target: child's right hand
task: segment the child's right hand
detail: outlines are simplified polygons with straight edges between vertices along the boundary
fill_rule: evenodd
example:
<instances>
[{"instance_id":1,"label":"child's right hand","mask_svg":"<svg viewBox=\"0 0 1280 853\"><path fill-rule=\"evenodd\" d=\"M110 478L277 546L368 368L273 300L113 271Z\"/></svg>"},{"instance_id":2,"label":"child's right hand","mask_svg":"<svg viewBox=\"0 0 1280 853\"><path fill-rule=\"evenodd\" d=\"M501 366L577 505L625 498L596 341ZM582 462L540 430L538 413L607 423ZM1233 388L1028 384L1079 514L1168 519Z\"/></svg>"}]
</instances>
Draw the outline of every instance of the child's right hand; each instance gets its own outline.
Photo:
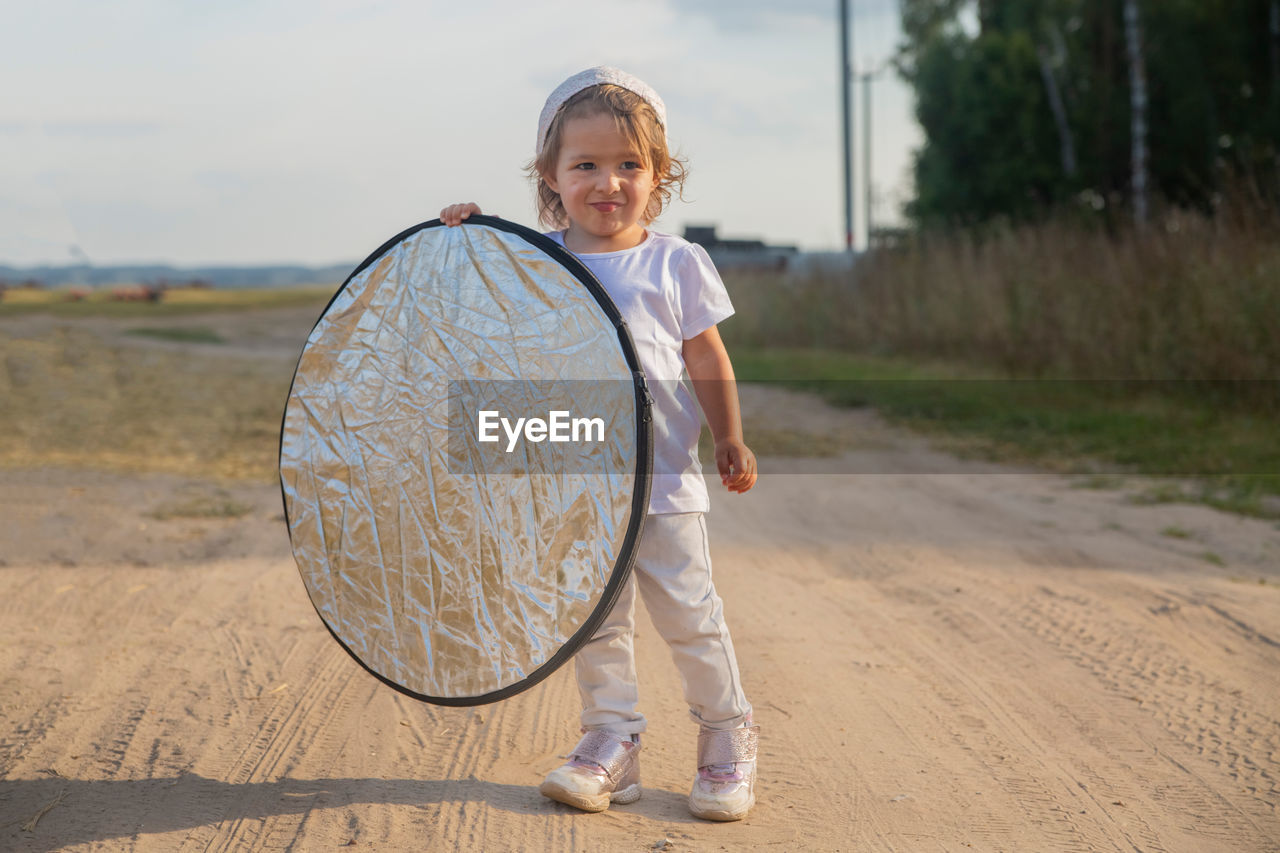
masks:
<instances>
[{"instance_id":1,"label":"child's right hand","mask_svg":"<svg viewBox=\"0 0 1280 853\"><path fill-rule=\"evenodd\" d=\"M440 213L439 218L446 225L451 227L459 225L472 214L481 214L482 212L478 205L472 202L447 205Z\"/></svg>"}]
</instances>

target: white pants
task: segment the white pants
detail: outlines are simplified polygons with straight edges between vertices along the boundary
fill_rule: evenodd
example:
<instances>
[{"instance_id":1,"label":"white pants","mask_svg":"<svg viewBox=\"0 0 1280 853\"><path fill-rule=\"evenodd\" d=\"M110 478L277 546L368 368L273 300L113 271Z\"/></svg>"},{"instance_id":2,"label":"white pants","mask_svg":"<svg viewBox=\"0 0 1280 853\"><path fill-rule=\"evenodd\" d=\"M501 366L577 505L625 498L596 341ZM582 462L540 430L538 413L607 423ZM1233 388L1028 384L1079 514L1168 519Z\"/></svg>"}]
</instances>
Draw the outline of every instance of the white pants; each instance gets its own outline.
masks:
<instances>
[{"instance_id":1,"label":"white pants","mask_svg":"<svg viewBox=\"0 0 1280 853\"><path fill-rule=\"evenodd\" d=\"M633 645L637 586L656 630L668 644L682 679L685 698L695 721L712 728L725 729L741 725L751 710L743 691L729 631L724 620L722 603L713 586L704 513L648 515L632 573L606 620L576 656L576 672L583 705L582 724L585 729L605 729L624 736L645 730L646 720L638 711L638 692Z\"/></svg>"}]
</instances>

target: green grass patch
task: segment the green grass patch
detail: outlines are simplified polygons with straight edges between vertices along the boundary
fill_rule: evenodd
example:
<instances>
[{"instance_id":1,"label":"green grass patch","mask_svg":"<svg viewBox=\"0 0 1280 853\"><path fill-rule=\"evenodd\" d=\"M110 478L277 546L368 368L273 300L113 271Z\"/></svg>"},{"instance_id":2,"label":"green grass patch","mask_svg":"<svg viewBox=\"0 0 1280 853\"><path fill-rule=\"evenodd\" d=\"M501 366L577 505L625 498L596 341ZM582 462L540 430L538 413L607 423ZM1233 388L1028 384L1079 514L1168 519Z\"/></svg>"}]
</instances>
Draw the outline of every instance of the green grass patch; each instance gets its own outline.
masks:
<instances>
[{"instance_id":1,"label":"green grass patch","mask_svg":"<svg viewBox=\"0 0 1280 853\"><path fill-rule=\"evenodd\" d=\"M853 446L853 442L837 435L807 433L797 430L782 430L759 427L748 421L744 425L753 452L758 456L782 458L829 458L838 456ZM714 461L714 442L709 428L704 427L699 437L698 447L699 459L706 464Z\"/></svg>"},{"instance_id":2,"label":"green grass patch","mask_svg":"<svg viewBox=\"0 0 1280 853\"><path fill-rule=\"evenodd\" d=\"M1163 504L1193 502L1194 498L1194 493L1187 490L1182 483L1170 483L1166 482L1149 486L1140 491L1129 496L1129 502L1138 505L1158 505Z\"/></svg>"},{"instance_id":3,"label":"green grass patch","mask_svg":"<svg viewBox=\"0 0 1280 853\"><path fill-rule=\"evenodd\" d=\"M766 381L814 391L838 406L873 406L892 421L945 438L946 448L966 455L1006 461L1035 463L1054 470L1099 476L1140 475L1174 478L1137 496L1137 503L1192 501L1255 516L1280 517L1280 407L1256 397L1267 389L1257 384L1173 383L1010 379L964 366L816 350L746 348L734 352L735 369L740 381Z\"/></svg>"},{"instance_id":4,"label":"green grass patch","mask_svg":"<svg viewBox=\"0 0 1280 853\"><path fill-rule=\"evenodd\" d=\"M1104 474L1093 474L1074 480L1071 484L1072 488L1094 490L1117 490L1123 488L1125 484L1125 479L1119 476Z\"/></svg>"},{"instance_id":5,"label":"green grass patch","mask_svg":"<svg viewBox=\"0 0 1280 853\"><path fill-rule=\"evenodd\" d=\"M186 343L219 344L225 343L225 339L215 331L206 327L145 327L127 330L125 334L166 341Z\"/></svg>"},{"instance_id":6,"label":"green grass patch","mask_svg":"<svg viewBox=\"0 0 1280 853\"><path fill-rule=\"evenodd\" d=\"M194 496L180 502L155 508L149 515L158 520L185 519L234 519L242 517L252 511L252 505L236 500L225 492L219 491L215 493Z\"/></svg>"},{"instance_id":7,"label":"green grass patch","mask_svg":"<svg viewBox=\"0 0 1280 853\"><path fill-rule=\"evenodd\" d=\"M1171 525L1161 529L1161 534L1167 537L1184 540L1192 538L1192 534L1186 529L1176 525Z\"/></svg>"}]
</instances>

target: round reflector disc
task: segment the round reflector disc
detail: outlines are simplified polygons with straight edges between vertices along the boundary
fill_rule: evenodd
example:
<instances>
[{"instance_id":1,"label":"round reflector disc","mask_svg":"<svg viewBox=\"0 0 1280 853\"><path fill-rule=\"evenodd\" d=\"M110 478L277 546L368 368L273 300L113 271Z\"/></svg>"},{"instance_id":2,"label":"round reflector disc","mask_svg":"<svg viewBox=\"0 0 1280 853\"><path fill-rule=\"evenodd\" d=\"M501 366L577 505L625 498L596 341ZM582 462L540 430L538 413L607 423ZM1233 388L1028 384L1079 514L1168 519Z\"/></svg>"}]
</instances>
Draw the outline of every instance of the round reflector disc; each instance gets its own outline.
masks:
<instances>
[{"instance_id":1,"label":"round reflector disc","mask_svg":"<svg viewBox=\"0 0 1280 853\"><path fill-rule=\"evenodd\" d=\"M545 236L497 218L475 215L460 227L446 228L436 220L410 228L380 247L349 277L319 318L301 354L285 410L280 446L280 474L292 549L310 600L335 639L371 673L401 692L438 705L474 705L503 699L537 683L563 663L593 634L627 579L647 509L652 440L648 392L627 327L602 287L576 258Z\"/></svg>"}]
</instances>

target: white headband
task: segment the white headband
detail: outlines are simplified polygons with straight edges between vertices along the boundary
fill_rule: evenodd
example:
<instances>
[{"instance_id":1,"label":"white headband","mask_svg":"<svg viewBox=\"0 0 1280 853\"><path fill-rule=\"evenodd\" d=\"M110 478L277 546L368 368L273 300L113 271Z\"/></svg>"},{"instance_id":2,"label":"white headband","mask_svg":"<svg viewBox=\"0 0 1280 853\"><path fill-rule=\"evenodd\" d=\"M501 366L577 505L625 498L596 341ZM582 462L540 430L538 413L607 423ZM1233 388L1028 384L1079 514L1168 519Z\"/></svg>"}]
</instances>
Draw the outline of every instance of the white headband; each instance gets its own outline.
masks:
<instances>
[{"instance_id":1,"label":"white headband","mask_svg":"<svg viewBox=\"0 0 1280 853\"><path fill-rule=\"evenodd\" d=\"M665 105L654 89L639 79L619 69L607 66L598 66L580 72L570 77L552 92L545 103L539 119L538 133L535 151L537 156L542 153L551 124L559 111L570 98L579 92L596 85L607 83L622 87L640 96L653 108L662 127L666 131L666 116Z\"/></svg>"}]
</instances>

